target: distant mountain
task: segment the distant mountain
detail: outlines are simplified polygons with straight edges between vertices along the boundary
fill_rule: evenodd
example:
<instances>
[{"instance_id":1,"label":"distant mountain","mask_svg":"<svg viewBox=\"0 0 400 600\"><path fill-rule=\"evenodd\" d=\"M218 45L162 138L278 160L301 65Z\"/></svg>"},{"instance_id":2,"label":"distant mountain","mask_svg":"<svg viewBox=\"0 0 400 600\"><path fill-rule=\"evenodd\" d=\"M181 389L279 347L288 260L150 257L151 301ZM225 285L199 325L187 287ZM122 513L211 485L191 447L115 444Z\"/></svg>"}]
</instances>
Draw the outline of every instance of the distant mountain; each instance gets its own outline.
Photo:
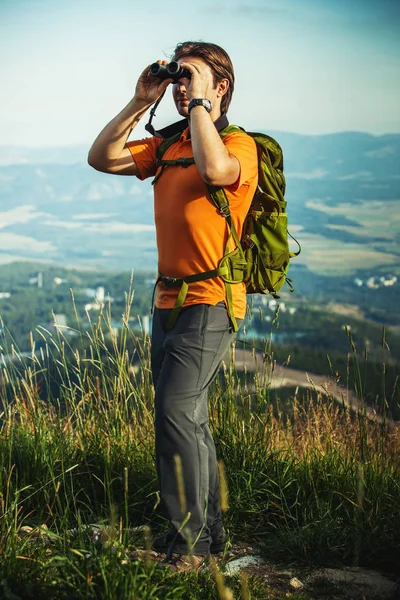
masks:
<instances>
[{"instance_id":1,"label":"distant mountain","mask_svg":"<svg viewBox=\"0 0 400 600\"><path fill-rule=\"evenodd\" d=\"M400 153L400 134L390 134L375 136L365 133L349 132L321 135L304 135L281 132L268 133L276 138L283 148L285 159L285 171L291 176L295 176L299 178L316 179L329 175L333 178L338 177L344 177L348 180L361 178L376 177L400 179L399 157Z\"/></svg>"},{"instance_id":2,"label":"distant mountain","mask_svg":"<svg viewBox=\"0 0 400 600\"><path fill-rule=\"evenodd\" d=\"M98 173L88 166L86 160L88 147L40 148L4 147L0 149L0 262L21 259L45 259L68 265L83 265L125 269L156 268L156 254L151 181L142 182L130 177L120 177ZM400 222L398 218L400 191L400 134L376 136L353 132L317 136L268 131L281 144L284 154L290 229L301 242L303 249L297 263L307 265L313 272L334 274L345 270L349 272L383 266L393 272L399 271L400 237Z\"/></svg>"}]
</instances>

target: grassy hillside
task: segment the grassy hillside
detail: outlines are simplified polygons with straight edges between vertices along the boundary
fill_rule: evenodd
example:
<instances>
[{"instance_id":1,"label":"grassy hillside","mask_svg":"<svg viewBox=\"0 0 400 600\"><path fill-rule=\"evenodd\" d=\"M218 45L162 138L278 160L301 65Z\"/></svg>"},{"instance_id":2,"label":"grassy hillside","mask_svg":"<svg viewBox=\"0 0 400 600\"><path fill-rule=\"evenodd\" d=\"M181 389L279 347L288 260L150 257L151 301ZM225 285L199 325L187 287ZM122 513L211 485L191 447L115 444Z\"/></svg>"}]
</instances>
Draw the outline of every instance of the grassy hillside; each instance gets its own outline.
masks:
<instances>
[{"instance_id":1,"label":"grassy hillside","mask_svg":"<svg viewBox=\"0 0 400 600\"><path fill-rule=\"evenodd\" d=\"M45 342L39 352L10 360L0 368L1 420L0 447L0 588L4 598L153 600L170 599L195 600L288 598L304 600L315 596L293 591L287 593L273 587L263 576L223 576L224 560L220 559L218 569L183 576L157 570L154 564L136 558L135 549L146 547L151 537L167 525L160 512L154 461L153 400L149 362L149 337L134 334L129 327L129 301L123 316L124 328L117 334L106 311L87 326L75 323L82 344L71 348L66 329L42 333ZM270 353L249 380L237 372L233 361L227 361L209 397L210 422L222 468L221 473L227 492L223 494L224 520L233 541L258 542L260 552L268 560L309 565L368 565L395 573L400 566L399 452L400 448L400 425L389 420L383 412L382 419L368 419L362 406L356 413L340 409L331 397L308 391L291 398L291 417L273 410L268 389L274 361ZM353 349L354 365L358 364L362 357Z\"/></svg>"}]
</instances>

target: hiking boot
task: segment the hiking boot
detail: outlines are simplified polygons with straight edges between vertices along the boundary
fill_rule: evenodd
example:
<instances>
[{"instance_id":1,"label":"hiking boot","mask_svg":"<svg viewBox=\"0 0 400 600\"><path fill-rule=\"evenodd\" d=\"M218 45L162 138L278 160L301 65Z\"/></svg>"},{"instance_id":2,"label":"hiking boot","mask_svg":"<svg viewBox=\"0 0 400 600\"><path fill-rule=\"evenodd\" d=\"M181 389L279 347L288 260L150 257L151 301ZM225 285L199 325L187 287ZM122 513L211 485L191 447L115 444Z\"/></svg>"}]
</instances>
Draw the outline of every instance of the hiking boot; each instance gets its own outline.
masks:
<instances>
[{"instance_id":1,"label":"hiking boot","mask_svg":"<svg viewBox=\"0 0 400 600\"><path fill-rule=\"evenodd\" d=\"M154 539L151 545L152 549L153 549L157 552L164 553L168 553L171 544L176 536L176 530L170 530L165 533L155 538Z\"/></svg>"},{"instance_id":2,"label":"hiking boot","mask_svg":"<svg viewBox=\"0 0 400 600\"><path fill-rule=\"evenodd\" d=\"M176 535L176 530L170 530L166 532L166 533L155 538L152 544L152 548L156 551L162 553L167 553L171 544L174 540ZM212 541L210 547L210 554L217 554L224 551L226 546L228 542L228 535L223 528L222 528L216 538L212 538Z\"/></svg>"},{"instance_id":3,"label":"hiking boot","mask_svg":"<svg viewBox=\"0 0 400 600\"><path fill-rule=\"evenodd\" d=\"M210 547L210 554L217 554L223 552L226 548L230 546L229 537L225 530L222 528L219 533L217 537L212 537L212 541Z\"/></svg>"},{"instance_id":4,"label":"hiking boot","mask_svg":"<svg viewBox=\"0 0 400 600\"><path fill-rule=\"evenodd\" d=\"M175 572L180 573L194 572L197 573L206 566L207 562L207 555L186 555L179 553L173 553L169 555L157 565L157 568L161 568L163 569L168 568Z\"/></svg>"}]
</instances>

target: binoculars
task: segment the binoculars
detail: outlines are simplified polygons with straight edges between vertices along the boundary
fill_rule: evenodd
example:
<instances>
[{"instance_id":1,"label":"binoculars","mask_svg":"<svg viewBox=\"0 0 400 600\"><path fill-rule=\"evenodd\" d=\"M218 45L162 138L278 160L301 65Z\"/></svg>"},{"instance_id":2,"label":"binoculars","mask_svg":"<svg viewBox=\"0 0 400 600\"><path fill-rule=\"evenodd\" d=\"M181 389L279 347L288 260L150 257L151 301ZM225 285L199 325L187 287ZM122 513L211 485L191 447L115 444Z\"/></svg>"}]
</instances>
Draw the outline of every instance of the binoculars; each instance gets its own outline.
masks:
<instances>
[{"instance_id":1,"label":"binoculars","mask_svg":"<svg viewBox=\"0 0 400 600\"><path fill-rule=\"evenodd\" d=\"M177 61L171 61L167 66L156 63L151 64L149 73L153 76L157 77L163 80L168 78L172 78L175 84L180 78L184 77L191 80L191 72L188 70L181 67Z\"/></svg>"}]
</instances>

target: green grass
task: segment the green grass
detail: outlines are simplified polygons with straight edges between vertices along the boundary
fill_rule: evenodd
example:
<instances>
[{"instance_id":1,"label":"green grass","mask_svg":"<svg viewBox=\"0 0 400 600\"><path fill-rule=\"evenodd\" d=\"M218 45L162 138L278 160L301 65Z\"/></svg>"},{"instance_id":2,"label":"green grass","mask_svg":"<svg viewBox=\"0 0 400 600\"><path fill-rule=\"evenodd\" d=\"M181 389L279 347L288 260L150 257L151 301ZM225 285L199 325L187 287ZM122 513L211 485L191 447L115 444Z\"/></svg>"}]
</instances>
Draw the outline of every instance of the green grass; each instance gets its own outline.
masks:
<instances>
[{"instance_id":1,"label":"green grass","mask_svg":"<svg viewBox=\"0 0 400 600\"><path fill-rule=\"evenodd\" d=\"M72 349L65 330L52 334L40 329L45 345L39 352L3 366L0 371L0 400L2 404L0 439L0 596L9 599L184 599L305 599L309 596L275 589L259 576L222 578L219 570L186 575L160 572L154 565L133 558L133 550L146 544L143 526L154 535L167 525L158 510L159 497L154 462L153 401L150 366L150 342L147 336L134 334L128 327L130 299L129 293L122 331L117 335L112 330L110 311L105 309L84 334L78 314L76 328L81 343ZM388 420L368 419L362 409L357 414L342 410L332 399L311 391L293 395L291 413L282 412L271 401L267 388L273 366L272 350L256 375L237 374L233 360L223 366L222 377L213 384L209 400L210 422L219 457L224 463L228 493L224 522L234 541L256 542L262 555L268 560L311 566L348 564L372 566L394 572L400 564L400 493L399 424ZM2 353L12 352L10 339L3 344ZM99 540L92 535L92 523L100 530ZM352 360L357 367L358 356L354 347Z\"/></svg>"}]
</instances>

